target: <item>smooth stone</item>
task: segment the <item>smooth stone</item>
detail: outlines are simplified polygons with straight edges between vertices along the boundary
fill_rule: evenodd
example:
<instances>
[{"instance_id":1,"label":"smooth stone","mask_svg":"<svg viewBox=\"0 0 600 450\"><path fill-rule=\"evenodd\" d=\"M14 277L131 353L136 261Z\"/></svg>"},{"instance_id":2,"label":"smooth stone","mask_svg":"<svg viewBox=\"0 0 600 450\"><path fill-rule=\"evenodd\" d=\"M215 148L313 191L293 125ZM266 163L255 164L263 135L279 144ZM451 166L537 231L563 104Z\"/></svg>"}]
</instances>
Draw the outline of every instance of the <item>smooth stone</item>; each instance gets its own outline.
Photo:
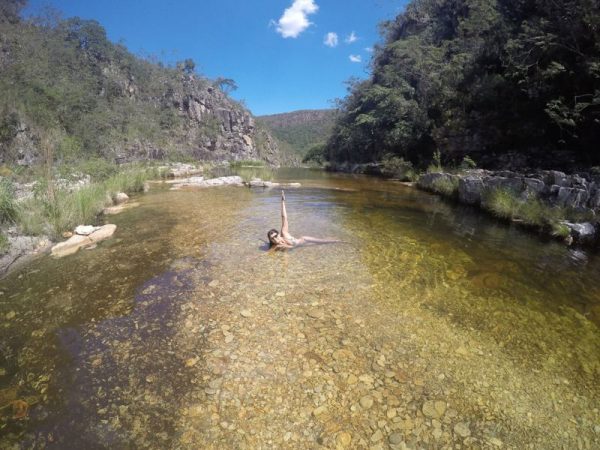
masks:
<instances>
[{"instance_id":1,"label":"smooth stone","mask_svg":"<svg viewBox=\"0 0 600 450\"><path fill-rule=\"evenodd\" d=\"M252 316L252 312L249 310L245 309L240 311L240 315L246 318L248 318Z\"/></svg>"},{"instance_id":2,"label":"smooth stone","mask_svg":"<svg viewBox=\"0 0 600 450\"><path fill-rule=\"evenodd\" d=\"M324 319L325 315L324 311L320 309L312 309L307 312L307 315L312 318L317 319Z\"/></svg>"},{"instance_id":3,"label":"smooth stone","mask_svg":"<svg viewBox=\"0 0 600 450\"><path fill-rule=\"evenodd\" d=\"M129 196L125 193L124 192L120 192L115 195L115 202L118 204L124 203L128 201L129 200Z\"/></svg>"},{"instance_id":4,"label":"smooth stone","mask_svg":"<svg viewBox=\"0 0 600 450\"><path fill-rule=\"evenodd\" d=\"M327 411L327 406L325 405L321 405L313 410L312 413L314 417L318 416L322 414Z\"/></svg>"},{"instance_id":5,"label":"smooth stone","mask_svg":"<svg viewBox=\"0 0 600 450\"><path fill-rule=\"evenodd\" d=\"M354 354L350 351L345 349L338 349L332 353L332 358L337 361L342 360L351 359L355 359L355 358Z\"/></svg>"},{"instance_id":6,"label":"smooth stone","mask_svg":"<svg viewBox=\"0 0 600 450\"><path fill-rule=\"evenodd\" d=\"M341 449L348 448L352 440L352 437L350 433L342 431L337 434L335 442L336 442L336 449Z\"/></svg>"},{"instance_id":7,"label":"smooth stone","mask_svg":"<svg viewBox=\"0 0 600 450\"><path fill-rule=\"evenodd\" d=\"M398 445L402 443L403 441L403 435L400 433L392 433L388 438L389 443L392 445Z\"/></svg>"},{"instance_id":8,"label":"smooth stone","mask_svg":"<svg viewBox=\"0 0 600 450\"><path fill-rule=\"evenodd\" d=\"M359 402L362 408L367 409L371 408L372 407L374 402L372 397L368 396L365 396L361 398Z\"/></svg>"},{"instance_id":9,"label":"smooth stone","mask_svg":"<svg viewBox=\"0 0 600 450\"><path fill-rule=\"evenodd\" d=\"M378 429L371 437L371 442L376 442L380 441L383 437L383 433Z\"/></svg>"},{"instance_id":10,"label":"smooth stone","mask_svg":"<svg viewBox=\"0 0 600 450\"><path fill-rule=\"evenodd\" d=\"M471 433L469 428L468 425L463 422L458 422L454 427L454 432L458 435L464 438L468 437Z\"/></svg>"}]
</instances>

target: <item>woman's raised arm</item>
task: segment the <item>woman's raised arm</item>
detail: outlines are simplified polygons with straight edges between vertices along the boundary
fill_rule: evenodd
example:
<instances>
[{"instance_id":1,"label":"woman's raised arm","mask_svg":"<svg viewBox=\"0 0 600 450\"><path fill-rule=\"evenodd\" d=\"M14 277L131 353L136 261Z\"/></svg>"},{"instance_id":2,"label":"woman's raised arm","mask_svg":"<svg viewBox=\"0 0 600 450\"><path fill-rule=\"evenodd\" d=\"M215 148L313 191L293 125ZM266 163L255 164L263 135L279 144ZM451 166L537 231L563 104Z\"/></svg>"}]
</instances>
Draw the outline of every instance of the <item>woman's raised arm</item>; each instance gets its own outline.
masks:
<instances>
[{"instance_id":1,"label":"woman's raised arm","mask_svg":"<svg viewBox=\"0 0 600 450\"><path fill-rule=\"evenodd\" d=\"M289 229L286 209L285 204L285 195L283 189L281 192L281 212L282 224L281 233L285 239L289 234Z\"/></svg>"}]
</instances>

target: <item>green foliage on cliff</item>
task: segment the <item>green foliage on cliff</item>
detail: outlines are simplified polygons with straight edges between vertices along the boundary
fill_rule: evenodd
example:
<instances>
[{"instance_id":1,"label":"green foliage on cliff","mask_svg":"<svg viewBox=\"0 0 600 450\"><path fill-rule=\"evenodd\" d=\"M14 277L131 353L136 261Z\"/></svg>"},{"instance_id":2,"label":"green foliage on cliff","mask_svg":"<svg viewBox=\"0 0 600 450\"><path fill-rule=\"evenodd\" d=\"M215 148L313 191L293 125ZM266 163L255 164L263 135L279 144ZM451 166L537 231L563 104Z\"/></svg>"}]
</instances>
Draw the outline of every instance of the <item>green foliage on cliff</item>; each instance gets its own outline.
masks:
<instances>
[{"instance_id":1,"label":"green foliage on cliff","mask_svg":"<svg viewBox=\"0 0 600 450\"><path fill-rule=\"evenodd\" d=\"M234 115L244 109L228 97L225 91L235 88L235 81L228 79L218 79L216 85L195 73L196 63L188 58L170 67L132 54L123 45L109 41L105 30L97 21L75 18L62 19L59 12L50 11L42 17L22 19L18 16L26 0L1 0L0 5L0 161L26 163L28 159L44 160L41 150L44 141L52 150L52 157L55 163L72 165L89 158L105 158L110 160L195 157L209 157L217 139L224 135L224 119L216 113L223 110Z\"/></svg>"},{"instance_id":2,"label":"green foliage on cliff","mask_svg":"<svg viewBox=\"0 0 600 450\"><path fill-rule=\"evenodd\" d=\"M440 150L442 162L458 165L467 154L483 166L501 165L518 156L516 164L539 165L599 164L600 154L595 150L600 134L600 8L597 0L414 0L392 21L381 24L385 42L376 48L372 63L372 76L366 81L350 81L348 95L341 103L341 114L328 145L328 156L331 160L365 162L381 160L384 154L394 154L425 167L431 160L434 150Z\"/></svg>"}]
</instances>

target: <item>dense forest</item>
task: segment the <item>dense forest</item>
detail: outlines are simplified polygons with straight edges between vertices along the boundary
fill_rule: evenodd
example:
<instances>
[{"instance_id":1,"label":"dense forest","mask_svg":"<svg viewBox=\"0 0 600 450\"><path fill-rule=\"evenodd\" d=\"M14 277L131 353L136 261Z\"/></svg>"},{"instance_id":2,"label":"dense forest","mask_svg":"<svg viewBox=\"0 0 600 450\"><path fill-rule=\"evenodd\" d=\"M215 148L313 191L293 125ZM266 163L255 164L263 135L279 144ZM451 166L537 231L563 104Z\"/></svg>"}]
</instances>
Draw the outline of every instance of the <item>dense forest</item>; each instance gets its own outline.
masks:
<instances>
[{"instance_id":1,"label":"dense forest","mask_svg":"<svg viewBox=\"0 0 600 450\"><path fill-rule=\"evenodd\" d=\"M104 28L96 21L77 18L62 18L59 12L48 10L42 17L22 18L25 0L1 0L0 5L0 163L30 165L45 159L49 153L57 163L69 163L88 158L101 158L109 160L161 159L168 158L179 160L208 159L226 160L262 159L274 164L282 163L276 143L267 132L256 125L254 119L244 106L231 99L226 93L235 87L234 80L222 79L210 80L197 74L194 60L185 59L169 67L152 58L142 58L129 52L122 44L110 42Z\"/></svg>"},{"instance_id":2,"label":"dense forest","mask_svg":"<svg viewBox=\"0 0 600 450\"><path fill-rule=\"evenodd\" d=\"M330 135L335 122L337 111L333 109L324 109L320 110L302 110L285 113L261 116L257 116L257 121L265 126L277 140L280 148L284 148L289 147L289 151L299 156L299 158L304 158L310 150L316 147L320 150Z\"/></svg>"},{"instance_id":3,"label":"dense forest","mask_svg":"<svg viewBox=\"0 0 600 450\"><path fill-rule=\"evenodd\" d=\"M371 64L372 73L368 81L350 81L348 96L340 103L341 114L326 148L326 157L332 161L368 162L381 160L390 155L401 157L421 166L427 164L438 150L444 163L460 162L467 155L483 167L587 167L600 164L600 2L596 0L413 0L395 20L381 24L384 42L376 48Z\"/></svg>"}]
</instances>

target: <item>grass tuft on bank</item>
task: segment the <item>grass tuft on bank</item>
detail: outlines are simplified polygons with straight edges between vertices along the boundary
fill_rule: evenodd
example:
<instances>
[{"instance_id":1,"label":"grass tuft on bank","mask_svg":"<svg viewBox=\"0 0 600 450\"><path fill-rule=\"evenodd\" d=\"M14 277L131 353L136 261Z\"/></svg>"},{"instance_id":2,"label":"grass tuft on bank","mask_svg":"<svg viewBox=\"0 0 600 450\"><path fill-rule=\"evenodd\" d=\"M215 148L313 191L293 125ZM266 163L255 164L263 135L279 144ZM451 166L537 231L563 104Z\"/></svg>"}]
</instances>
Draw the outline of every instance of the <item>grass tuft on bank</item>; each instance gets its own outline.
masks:
<instances>
[{"instance_id":1,"label":"grass tuft on bank","mask_svg":"<svg viewBox=\"0 0 600 450\"><path fill-rule=\"evenodd\" d=\"M453 198L457 197L458 193L458 184L459 186L458 178L439 178L434 180L432 184L432 189L434 192L447 197Z\"/></svg>"},{"instance_id":2,"label":"grass tuft on bank","mask_svg":"<svg viewBox=\"0 0 600 450\"><path fill-rule=\"evenodd\" d=\"M110 175L102 181L96 181L75 190L70 190L55 186L53 182L44 181L38 181L33 197L20 203L16 220L22 232L29 235L37 235L46 234L55 239L61 237L63 232L73 230L77 225L97 223L98 217L104 208L113 204L116 193L123 192L130 194L143 191L145 182L155 175L154 170L143 168L133 168Z\"/></svg>"},{"instance_id":3,"label":"grass tuft on bank","mask_svg":"<svg viewBox=\"0 0 600 450\"><path fill-rule=\"evenodd\" d=\"M15 198L14 189L12 184L7 178L2 178L0 181L0 223L13 223L17 220L18 214L18 207Z\"/></svg>"},{"instance_id":4,"label":"grass tuft on bank","mask_svg":"<svg viewBox=\"0 0 600 450\"><path fill-rule=\"evenodd\" d=\"M570 231L568 227L560 222L565 221L579 222L593 220L593 218L575 210L549 204L535 197L531 197L523 198L513 191L499 188L487 192L484 196L482 206L494 215L499 218L516 222L520 222L526 225L548 230L553 236L565 238L570 235Z\"/></svg>"}]
</instances>

